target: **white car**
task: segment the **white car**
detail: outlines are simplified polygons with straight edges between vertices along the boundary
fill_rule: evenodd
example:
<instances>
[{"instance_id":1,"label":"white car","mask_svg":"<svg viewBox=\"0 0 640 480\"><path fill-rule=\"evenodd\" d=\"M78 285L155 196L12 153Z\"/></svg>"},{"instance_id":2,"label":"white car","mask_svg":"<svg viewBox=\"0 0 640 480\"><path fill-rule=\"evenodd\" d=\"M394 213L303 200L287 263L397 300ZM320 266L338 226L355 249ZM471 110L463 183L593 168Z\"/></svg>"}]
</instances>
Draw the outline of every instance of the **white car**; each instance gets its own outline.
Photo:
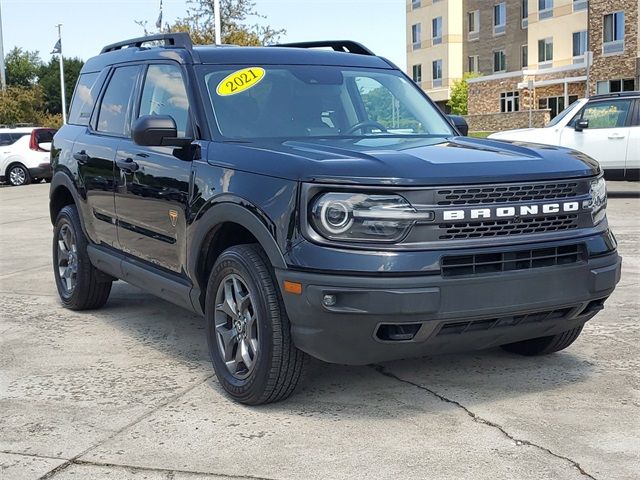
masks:
<instances>
[{"instance_id":1,"label":"white car","mask_svg":"<svg viewBox=\"0 0 640 480\"><path fill-rule=\"evenodd\" d=\"M50 154L51 142L56 131L55 129L38 127L20 127L18 128L0 128L0 181L4 181L14 186L26 185L33 181L50 180L52 173L50 162Z\"/></svg>"},{"instance_id":2,"label":"white car","mask_svg":"<svg viewBox=\"0 0 640 480\"><path fill-rule=\"evenodd\" d=\"M575 102L557 116L543 128L532 128L513 130L496 133L488 137L493 139L553 145L568 147L584 153L598 161L608 177L623 177L627 179L638 179L640 175L640 92L625 92L594 96L588 99L581 99Z\"/></svg>"}]
</instances>

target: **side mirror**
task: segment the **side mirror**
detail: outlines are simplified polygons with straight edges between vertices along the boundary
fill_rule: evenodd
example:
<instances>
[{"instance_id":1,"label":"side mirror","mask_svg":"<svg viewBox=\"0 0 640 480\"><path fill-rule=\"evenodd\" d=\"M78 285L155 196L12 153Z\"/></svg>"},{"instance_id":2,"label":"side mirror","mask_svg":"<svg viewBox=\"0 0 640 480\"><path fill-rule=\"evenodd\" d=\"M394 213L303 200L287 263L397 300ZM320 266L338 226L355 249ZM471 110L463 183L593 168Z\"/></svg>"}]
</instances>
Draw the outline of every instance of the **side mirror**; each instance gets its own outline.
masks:
<instances>
[{"instance_id":1,"label":"side mirror","mask_svg":"<svg viewBox=\"0 0 640 480\"><path fill-rule=\"evenodd\" d=\"M574 129L575 127L575 131L580 132L589 127L589 120L587 119L578 119L575 124Z\"/></svg>"},{"instance_id":2,"label":"side mirror","mask_svg":"<svg viewBox=\"0 0 640 480\"><path fill-rule=\"evenodd\" d=\"M177 129L175 121L171 116L161 115L146 115L138 118L134 123L132 129L132 137L135 143L142 146L168 146L183 147L192 144L192 139L184 138L178 138Z\"/></svg>"},{"instance_id":3,"label":"side mirror","mask_svg":"<svg viewBox=\"0 0 640 480\"><path fill-rule=\"evenodd\" d=\"M449 119L460 133L461 135L466 136L468 135L469 128L467 123L465 119L461 116L457 115L448 115Z\"/></svg>"}]
</instances>

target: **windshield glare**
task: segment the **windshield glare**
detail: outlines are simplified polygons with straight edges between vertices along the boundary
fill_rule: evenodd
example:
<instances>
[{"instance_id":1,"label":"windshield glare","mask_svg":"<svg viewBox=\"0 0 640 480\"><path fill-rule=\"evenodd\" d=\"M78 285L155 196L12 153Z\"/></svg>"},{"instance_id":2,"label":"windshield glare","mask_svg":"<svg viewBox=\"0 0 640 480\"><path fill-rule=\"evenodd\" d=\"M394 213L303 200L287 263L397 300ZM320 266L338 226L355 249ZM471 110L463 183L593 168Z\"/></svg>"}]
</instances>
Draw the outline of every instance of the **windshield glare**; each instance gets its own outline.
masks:
<instances>
[{"instance_id":1,"label":"windshield glare","mask_svg":"<svg viewBox=\"0 0 640 480\"><path fill-rule=\"evenodd\" d=\"M415 85L398 72L391 70L368 69L328 66L282 66L248 67L229 66L225 67L207 67L204 78L218 128L224 137L236 139L316 137L353 137L421 135L448 136L455 134L434 106L423 97ZM237 82L241 87L231 91L235 71L241 78Z\"/></svg>"}]
</instances>

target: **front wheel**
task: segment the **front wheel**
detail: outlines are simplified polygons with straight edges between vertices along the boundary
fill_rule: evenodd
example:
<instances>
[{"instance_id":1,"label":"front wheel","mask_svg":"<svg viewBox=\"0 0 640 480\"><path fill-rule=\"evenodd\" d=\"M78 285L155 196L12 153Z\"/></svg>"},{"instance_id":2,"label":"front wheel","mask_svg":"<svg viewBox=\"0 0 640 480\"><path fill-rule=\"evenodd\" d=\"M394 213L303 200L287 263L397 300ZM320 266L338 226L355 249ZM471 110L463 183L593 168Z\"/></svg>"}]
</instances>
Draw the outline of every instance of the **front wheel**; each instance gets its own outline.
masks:
<instances>
[{"instance_id":1,"label":"front wheel","mask_svg":"<svg viewBox=\"0 0 640 480\"><path fill-rule=\"evenodd\" d=\"M527 356L531 356L544 355L554 353L569 347L579 336L583 328L583 325L556 335L536 338L504 345L500 347L509 352Z\"/></svg>"},{"instance_id":2,"label":"front wheel","mask_svg":"<svg viewBox=\"0 0 640 480\"><path fill-rule=\"evenodd\" d=\"M259 246L254 244L234 246L224 251L217 260L210 275L207 290L207 302L205 310L208 345L212 363L218 380L229 396L243 404L256 405L283 400L291 395L302 377L306 362L306 355L294 346L291 338L289 322L278 290L274 282L271 266L267 257Z\"/></svg>"}]
</instances>

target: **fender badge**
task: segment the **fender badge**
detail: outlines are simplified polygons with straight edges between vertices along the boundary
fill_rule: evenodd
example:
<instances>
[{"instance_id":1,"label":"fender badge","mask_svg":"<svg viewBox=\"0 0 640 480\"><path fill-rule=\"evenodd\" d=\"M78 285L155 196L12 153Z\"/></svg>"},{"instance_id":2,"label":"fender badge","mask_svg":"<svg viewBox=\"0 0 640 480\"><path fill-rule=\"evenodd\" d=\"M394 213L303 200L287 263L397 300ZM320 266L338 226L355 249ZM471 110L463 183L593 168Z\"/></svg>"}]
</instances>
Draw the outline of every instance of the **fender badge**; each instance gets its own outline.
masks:
<instances>
[{"instance_id":1,"label":"fender badge","mask_svg":"<svg viewBox=\"0 0 640 480\"><path fill-rule=\"evenodd\" d=\"M175 227L177 223L178 213L176 210L169 210L169 216L172 226Z\"/></svg>"}]
</instances>

